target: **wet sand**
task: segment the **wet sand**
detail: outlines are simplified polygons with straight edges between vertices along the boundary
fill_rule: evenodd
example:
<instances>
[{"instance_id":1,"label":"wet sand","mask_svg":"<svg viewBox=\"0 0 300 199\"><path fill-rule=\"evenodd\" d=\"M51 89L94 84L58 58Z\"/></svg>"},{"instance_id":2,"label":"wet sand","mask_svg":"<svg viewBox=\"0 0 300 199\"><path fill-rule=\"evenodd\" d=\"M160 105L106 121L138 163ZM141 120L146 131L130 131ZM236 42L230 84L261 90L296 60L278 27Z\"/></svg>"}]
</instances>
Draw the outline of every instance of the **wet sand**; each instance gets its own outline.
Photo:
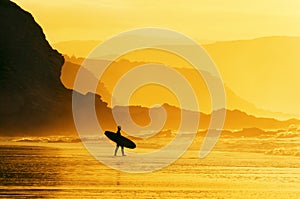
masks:
<instances>
[{"instance_id":1,"label":"wet sand","mask_svg":"<svg viewBox=\"0 0 300 199\"><path fill-rule=\"evenodd\" d=\"M173 198L292 198L300 198L300 156L267 154L258 151L252 152L247 152L247 146L240 150L235 147L231 149L227 147L228 142L232 145L244 142L240 140L232 144L233 140L220 140L215 149L204 159L198 159L199 152L194 145L179 159L168 167L154 172L139 174L120 172L105 166L88 153L81 143L56 143L0 142L0 198L32 197L43 198ZM129 152L128 156L122 157L114 157L108 154L108 158L117 158L126 164L134 158ZM255 141L248 140L247 143L254 143ZM257 142L257 146L261 145L261 140ZM115 146L111 146L112 154Z\"/></svg>"}]
</instances>

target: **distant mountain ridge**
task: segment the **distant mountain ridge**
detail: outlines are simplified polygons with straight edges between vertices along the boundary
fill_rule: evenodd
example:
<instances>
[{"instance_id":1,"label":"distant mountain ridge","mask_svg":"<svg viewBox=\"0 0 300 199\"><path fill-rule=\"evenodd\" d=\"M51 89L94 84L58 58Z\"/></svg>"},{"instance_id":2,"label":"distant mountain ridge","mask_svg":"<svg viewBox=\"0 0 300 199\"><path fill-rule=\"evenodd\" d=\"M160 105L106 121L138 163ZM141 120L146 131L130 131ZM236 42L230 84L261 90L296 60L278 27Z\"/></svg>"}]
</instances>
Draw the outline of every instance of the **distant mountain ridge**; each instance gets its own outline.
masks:
<instances>
[{"instance_id":1,"label":"distant mountain ridge","mask_svg":"<svg viewBox=\"0 0 300 199\"><path fill-rule=\"evenodd\" d=\"M50 44L55 48L60 50L59 51L70 56L78 57L79 58L83 58L87 57L90 53L96 46L101 44L102 40L71 40L67 41L62 41ZM238 45L241 42L247 43L253 41L261 41L268 40L272 39L277 40L281 43L285 43L284 40L293 40L298 43L299 41L300 43L300 37L296 36L268 36L266 37L262 37L244 40L232 40L208 42L204 43L199 42L204 48L209 50L209 51L217 46L225 45L223 46L225 46L231 43L234 45Z\"/></svg>"},{"instance_id":2,"label":"distant mountain ridge","mask_svg":"<svg viewBox=\"0 0 300 199\"><path fill-rule=\"evenodd\" d=\"M100 96L89 92L85 93L84 95L70 89L66 89L60 80L61 72L61 68L64 62L63 56L51 47L47 41L41 28L34 20L32 16L14 3L7 0L1 0L0 3L0 71L0 90L1 94L0 103L0 136L15 136L66 135L72 135L76 134L72 113L72 95L78 97L77 103L81 119L85 126L84 130L88 133L91 129L91 122L88 113L90 107L84 106L89 103L95 101L95 107L99 122L104 129L114 130L117 124L115 122L112 115L112 110L102 100ZM225 129L237 129L250 128L254 127L264 129L276 129L287 128L291 125L300 125L300 120L295 120L279 121L274 119L264 118L257 118L237 110L235 111L227 111L227 115L225 125ZM180 112L183 111L187 114L200 114L200 128L206 129L210 120L210 115L186 110L181 110L176 107L165 104L163 105L169 117L163 130L177 130L180 119ZM129 107L134 120L141 125L146 125L149 120L149 109L144 107ZM114 110L123 115L125 107L115 107ZM96 132L100 134L104 132Z\"/></svg>"},{"instance_id":3,"label":"distant mountain ridge","mask_svg":"<svg viewBox=\"0 0 300 199\"><path fill-rule=\"evenodd\" d=\"M275 117L279 119L300 118L300 108L298 101L300 101L300 96L296 90L300 84L299 79L297 75L300 71L299 67L300 61L298 54L300 50L300 37L286 36L271 36L246 40L221 41L202 45L217 65L224 81L230 92L232 97L228 101L228 109L236 109L243 110L250 114L262 117ZM98 45L102 43L99 41L66 41L55 45L65 54L74 55L78 57L85 57ZM169 57L163 57L159 54L155 55L153 52L151 59L163 63L167 60L169 64L179 67L177 60L172 61ZM147 62L147 57L133 55L129 61ZM79 51L86 51L83 55ZM82 45L76 47L75 44ZM73 46L71 49L67 46Z\"/></svg>"},{"instance_id":4,"label":"distant mountain ridge","mask_svg":"<svg viewBox=\"0 0 300 199\"><path fill-rule=\"evenodd\" d=\"M292 118L298 118L298 115L270 111L258 108L251 103L235 94L229 87L225 85L226 94L227 100L227 109L232 110L238 109L248 113L251 115L256 115L257 117L276 118L280 118L280 120L284 120ZM148 62L132 62L128 60L122 60L113 61L107 73L101 81L97 89L97 93L102 96L102 99L107 102L110 107L111 95L111 91L115 83L115 79L122 75L127 71L138 65L146 64ZM61 79L64 85L69 89L73 89L73 85L75 80L76 74L85 58L77 58L74 56L70 57L67 55L63 55L66 61L62 68L62 74ZM185 68L174 68L179 72L187 77L187 79L191 81L192 85L200 85L198 79L202 77L197 77L193 69ZM195 92L201 93L203 97L202 99L203 106L210 107L209 102L210 103L208 94L204 87L196 88ZM93 75L85 69L85 74L87 79L91 80L98 81ZM94 92L89 90L85 90L87 91L82 91L83 93L88 92Z\"/></svg>"},{"instance_id":5,"label":"distant mountain ridge","mask_svg":"<svg viewBox=\"0 0 300 199\"><path fill-rule=\"evenodd\" d=\"M271 130L288 129L292 125L300 126L300 121L296 119L291 119L282 121L271 118L261 118L246 114L247 113L237 110L226 110L226 116L224 125L223 129L234 130L239 130L247 128L256 128L268 131ZM163 104L162 107L165 109L168 116L164 128L166 130L171 130L178 129L180 123L181 117L181 111L185 112L185 115L195 116L196 113L200 116L199 129L207 129L211 120L211 115L188 110L182 110L174 106L171 106L167 104ZM146 125L150 122L149 113L150 109L144 107L138 106L130 106L129 109L133 119L136 123L142 125ZM128 107L117 106L113 108L113 110L125 115ZM151 108L154 109L154 116L156 108ZM188 129L188 127L185 128Z\"/></svg>"}]
</instances>

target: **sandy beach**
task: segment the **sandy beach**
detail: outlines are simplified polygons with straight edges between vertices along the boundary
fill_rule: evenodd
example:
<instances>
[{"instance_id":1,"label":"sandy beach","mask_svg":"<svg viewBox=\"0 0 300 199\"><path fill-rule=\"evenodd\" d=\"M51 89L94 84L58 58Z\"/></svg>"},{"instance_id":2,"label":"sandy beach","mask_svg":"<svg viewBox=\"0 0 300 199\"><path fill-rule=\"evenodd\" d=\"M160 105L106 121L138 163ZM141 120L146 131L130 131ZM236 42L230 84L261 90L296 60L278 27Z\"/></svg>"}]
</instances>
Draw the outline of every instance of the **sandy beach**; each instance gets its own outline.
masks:
<instances>
[{"instance_id":1,"label":"sandy beach","mask_svg":"<svg viewBox=\"0 0 300 199\"><path fill-rule=\"evenodd\" d=\"M197 143L194 143L182 157L169 166L157 171L139 174L122 172L107 167L90 155L81 143L55 143L6 141L1 143L0 148L1 153L0 176L0 198L13 197L64 198L184 198L300 198L300 158L296 155L269 154L258 148L264 140L256 139L229 139L221 138L215 149L206 158L198 159ZM132 160L136 161L133 153L129 153L126 157L113 157L112 154L107 154L107 158L116 159L124 164L129 164ZM270 146L282 145L282 141L275 140L269 142ZM242 142L249 143L249 148L243 143L243 148L239 149L234 146ZM250 152L250 148L255 148L256 152ZM112 153L115 147L111 145ZM228 147L229 143L232 147Z\"/></svg>"}]
</instances>

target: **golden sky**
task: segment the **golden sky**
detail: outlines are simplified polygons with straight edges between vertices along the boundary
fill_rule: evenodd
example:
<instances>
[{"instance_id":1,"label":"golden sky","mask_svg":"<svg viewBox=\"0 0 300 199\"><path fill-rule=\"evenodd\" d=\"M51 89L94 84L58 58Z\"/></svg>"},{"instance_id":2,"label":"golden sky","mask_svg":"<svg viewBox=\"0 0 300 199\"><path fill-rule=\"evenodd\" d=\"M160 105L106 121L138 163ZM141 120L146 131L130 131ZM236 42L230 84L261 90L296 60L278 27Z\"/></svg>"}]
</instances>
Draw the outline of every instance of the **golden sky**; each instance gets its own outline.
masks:
<instances>
[{"instance_id":1,"label":"golden sky","mask_svg":"<svg viewBox=\"0 0 300 199\"><path fill-rule=\"evenodd\" d=\"M27 11L31 12L37 21L43 28L48 40L52 43L69 40L103 40L117 33L131 29L148 26L170 28L188 35L193 38L199 41L209 41L232 40L251 38L255 38L263 36L279 35L300 36L300 0L235 0L168 0L156 1L134 0L53 0L49 1L33 0L12 0Z\"/></svg>"}]
</instances>

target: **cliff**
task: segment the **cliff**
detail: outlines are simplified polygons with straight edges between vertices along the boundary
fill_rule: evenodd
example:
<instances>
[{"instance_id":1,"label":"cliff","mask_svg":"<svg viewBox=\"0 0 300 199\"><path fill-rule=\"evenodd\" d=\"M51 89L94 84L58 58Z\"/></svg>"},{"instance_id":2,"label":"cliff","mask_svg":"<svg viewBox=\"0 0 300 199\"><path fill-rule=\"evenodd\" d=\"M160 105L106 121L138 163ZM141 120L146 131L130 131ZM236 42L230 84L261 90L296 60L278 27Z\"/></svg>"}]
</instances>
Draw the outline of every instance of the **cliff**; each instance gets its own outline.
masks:
<instances>
[{"instance_id":1,"label":"cliff","mask_svg":"<svg viewBox=\"0 0 300 199\"><path fill-rule=\"evenodd\" d=\"M62 134L74 132L74 126L72 118L72 91L65 88L60 80L61 72L61 68L64 63L64 57L50 46L41 27L35 21L31 14L23 10L16 4L7 0L1 0L0 3L0 93L0 135L29 135L52 134ZM99 96L97 96L97 103L102 109L106 109L106 104L102 102Z\"/></svg>"}]
</instances>

